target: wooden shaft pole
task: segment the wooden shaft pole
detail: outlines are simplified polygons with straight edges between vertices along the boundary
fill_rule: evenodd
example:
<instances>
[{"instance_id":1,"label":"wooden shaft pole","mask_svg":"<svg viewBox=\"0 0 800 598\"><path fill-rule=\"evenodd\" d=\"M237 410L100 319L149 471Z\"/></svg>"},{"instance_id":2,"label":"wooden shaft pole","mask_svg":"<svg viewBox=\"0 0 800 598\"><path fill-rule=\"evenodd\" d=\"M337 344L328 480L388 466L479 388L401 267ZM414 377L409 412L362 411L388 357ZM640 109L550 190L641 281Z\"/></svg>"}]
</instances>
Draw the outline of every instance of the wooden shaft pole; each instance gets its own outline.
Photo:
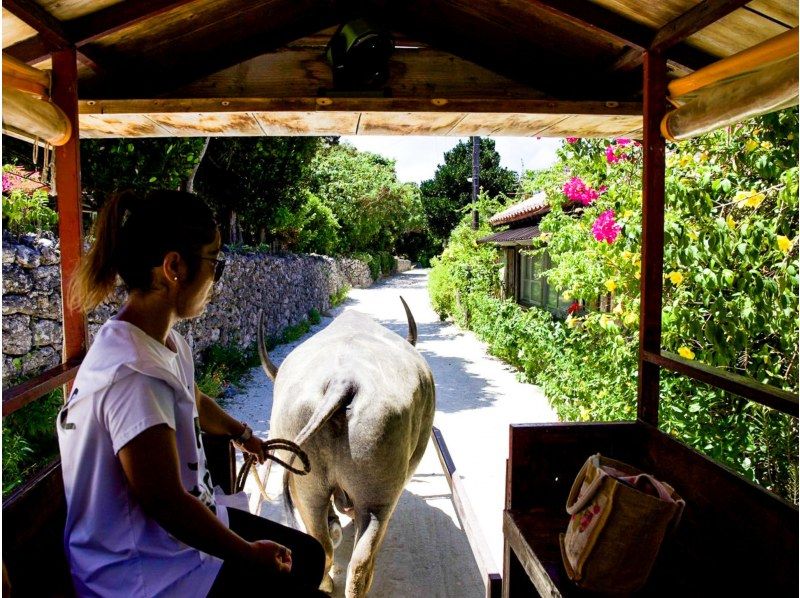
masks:
<instances>
[{"instance_id":1,"label":"wooden shaft pole","mask_svg":"<svg viewBox=\"0 0 800 598\"><path fill-rule=\"evenodd\" d=\"M644 57L644 136L642 254L640 287L641 297L639 343L638 419L654 426L658 424L659 384L659 366L643 359L644 352L659 353L661 342L664 237L664 215L665 141L660 132L660 123L666 109L666 61L662 53L647 51Z\"/></svg>"},{"instance_id":2,"label":"wooden shaft pole","mask_svg":"<svg viewBox=\"0 0 800 598\"><path fill-rule=\"evenodd\" d=\"M760 67L771 62L787 58L798 53L798 28L795 28L712 64L684 77L670 81L668 88L670 97L678 97L727 78L741 74Z\"/></svg>"},{"instance_id":3,"label":"wooden shaft pole","mask_svg":"<svg viewBox=\"0 0 800 598\"><path fill-rule=\"evenodd\" d=\"M81 259L83 238L81 200L78 109L76 52L74 48L66 48L52 53L53 73L52 99L70 119L73 133L71 139L65 144L56 148L56 187L58 203L61 258L61 284L63 319L63 343L62 362L84 356L87 344L87 334L86 319L83 313L69 308L68 293L69 286Z\"/></svg>"}]
</instances>

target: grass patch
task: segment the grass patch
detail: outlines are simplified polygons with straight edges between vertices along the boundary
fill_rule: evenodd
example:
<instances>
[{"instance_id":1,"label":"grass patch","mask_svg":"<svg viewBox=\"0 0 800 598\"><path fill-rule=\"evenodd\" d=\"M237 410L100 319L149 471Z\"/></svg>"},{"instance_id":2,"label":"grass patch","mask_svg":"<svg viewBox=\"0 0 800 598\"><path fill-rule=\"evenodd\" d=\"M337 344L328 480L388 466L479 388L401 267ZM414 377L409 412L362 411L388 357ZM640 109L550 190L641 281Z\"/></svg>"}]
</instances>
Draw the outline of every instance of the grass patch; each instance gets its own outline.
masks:
<instances>
[{"instance_id":1,"label":"grass patch","mask_svg":"<svg viewBox=\"0 0 800 598\"><path fill-rule=\"evenodd\" d=\"M202 352L202 365L198 367L196 374L197 384L201 391L213 398L219 398L230 386L238 387L248 374L250 369L260 364L256 345L243 349L236 345L212 345Z\"/></svg>"},{"instance_id":2,"label":"grass patch","mask_svg":"<svg viewBox=\"0 0 800 598\"><path fill-rule=\"evenodd\" d=\"M349 285L345 285L330 296L331 307L336 307L343 303L347 297L351 288Z\"/></svg>"},{"instance_id":3,"label":"grass patch","mask_svg":"<svg viewBox=\"0 0 800 598\"><path fill-rule=\"evenodd\" d=\"M55 426L57 415L63 403L63 395L60 387L3 419L2 432L2 471L3 495L5 496L26 481L30 476L53 460L59 452Z\"/></svg>"}]
</instances>

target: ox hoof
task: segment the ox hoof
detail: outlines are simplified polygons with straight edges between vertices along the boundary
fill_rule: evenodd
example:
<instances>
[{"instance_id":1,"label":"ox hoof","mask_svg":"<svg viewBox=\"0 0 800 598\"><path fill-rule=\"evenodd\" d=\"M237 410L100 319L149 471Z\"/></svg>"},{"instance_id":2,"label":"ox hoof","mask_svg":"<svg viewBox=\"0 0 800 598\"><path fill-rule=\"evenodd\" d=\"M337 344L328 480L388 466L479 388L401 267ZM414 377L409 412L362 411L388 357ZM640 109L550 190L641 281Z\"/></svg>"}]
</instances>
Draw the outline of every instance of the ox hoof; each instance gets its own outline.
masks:
<instances>
[{"instance_id":1,"label":"ox hoof","mask_svg":"<svg viewBox=\"0 0 800 598\"><path fill-rule=\"evenodd\" d=\"M332 517L328 519L329 532L334 549L338 547L342 540L343 536L342 526L338 517Z\"/></svg>"},{"instance_id":2,"label":"ox hoof","mask_svg":"<svg viewBox=\"0 0 800 598\"><path fill-rule=\"evenodd\" d=\"M334 589L334 584L333 580L330 575L326 574L323 579L319 587L320 590L326 593L331 594Z\"/></svg>"}]
</instances>

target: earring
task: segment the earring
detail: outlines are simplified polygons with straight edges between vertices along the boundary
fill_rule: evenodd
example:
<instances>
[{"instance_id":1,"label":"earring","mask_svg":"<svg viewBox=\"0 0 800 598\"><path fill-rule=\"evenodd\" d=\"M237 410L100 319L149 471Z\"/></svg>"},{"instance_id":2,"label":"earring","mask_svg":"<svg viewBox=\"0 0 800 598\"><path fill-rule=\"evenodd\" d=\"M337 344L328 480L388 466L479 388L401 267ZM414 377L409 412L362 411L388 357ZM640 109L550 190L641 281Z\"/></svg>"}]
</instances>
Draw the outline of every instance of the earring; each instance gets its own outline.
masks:
<instances>
[{"instance_id":1,"label":"earring","mask_svg":"<svg viewBox=\"0 0 800 598\"><path fill-rule=\"evenodd\" d=\"M176 276L172 278L174 279L172 280L177 281L178 279L178 277Z\"/></svg>"}]
</instances>

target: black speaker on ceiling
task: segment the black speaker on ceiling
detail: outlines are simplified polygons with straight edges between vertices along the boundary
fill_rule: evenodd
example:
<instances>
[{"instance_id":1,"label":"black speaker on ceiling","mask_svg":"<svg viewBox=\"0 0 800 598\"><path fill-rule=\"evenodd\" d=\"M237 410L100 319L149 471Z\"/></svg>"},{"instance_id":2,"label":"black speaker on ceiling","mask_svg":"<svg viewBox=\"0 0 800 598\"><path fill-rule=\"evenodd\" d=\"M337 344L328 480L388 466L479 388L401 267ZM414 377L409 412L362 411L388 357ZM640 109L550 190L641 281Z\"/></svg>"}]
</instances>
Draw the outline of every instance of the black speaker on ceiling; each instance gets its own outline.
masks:
<instances>
[{"instance_id":1,"label":"black speaker on ceiling","mask_svg":"<svg viewBox=\"0 0 800 598\"><path fill-rule=\"evenodd\" d=\"M376 89L387 83L389 72L389 59L394 49L394 42L390 33L374 26L364 19L357 19L341 25L328 43L326 50L326 58L332 69L334 88L338 90Z\"/></svg>"}]
</instances>

